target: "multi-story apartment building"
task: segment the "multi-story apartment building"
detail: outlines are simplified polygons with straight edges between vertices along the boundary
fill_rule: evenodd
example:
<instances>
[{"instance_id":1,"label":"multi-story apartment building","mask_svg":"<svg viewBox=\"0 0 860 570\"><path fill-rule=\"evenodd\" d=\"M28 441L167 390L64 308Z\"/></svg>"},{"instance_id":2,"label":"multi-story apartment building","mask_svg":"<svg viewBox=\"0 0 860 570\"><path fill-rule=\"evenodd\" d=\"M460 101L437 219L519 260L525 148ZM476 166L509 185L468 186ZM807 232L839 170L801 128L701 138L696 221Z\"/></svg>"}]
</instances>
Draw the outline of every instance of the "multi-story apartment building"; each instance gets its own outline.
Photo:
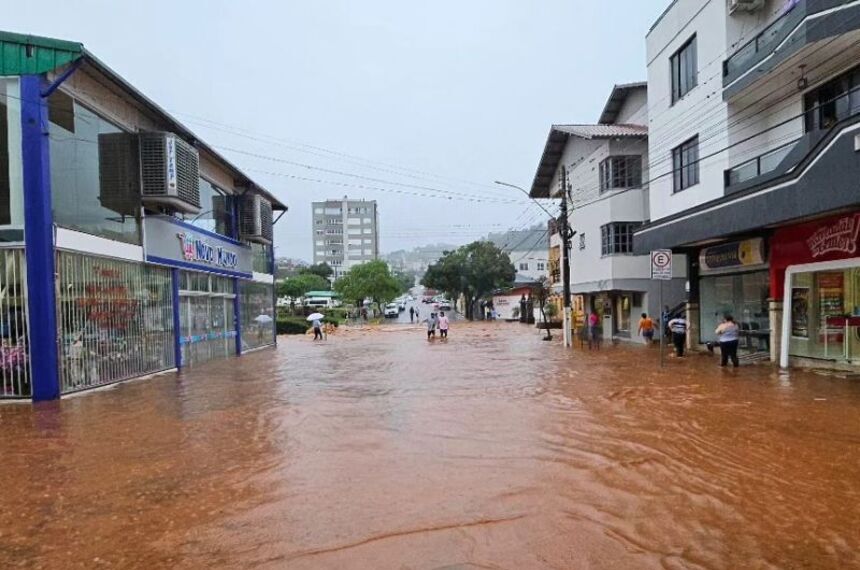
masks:
<instances>
[{"instance_id":1,"label":"multi-story apartment building","mask_svg":"<svg viewBox=\"0 0 860 570\"><path fill-rule=\"evenodd\" d=\"M569 226L576 232L568 258L571 274L572 302L576 324L584 323L584 314L594 310L602 317L604 337L635 338L639 313L660 314L659 293L660 284L650 279L649 256L633 254L633 231L650 218L647 187L648 171L647 89L645 82L614 86L597 124L552 125L530 192L533 198L560 197L562 170L566 168L570 209ZM674 306L684 298L685 266L676 264L675 278L664 285L664 304ZM558 266L564 258L558 234L550 237L549 265L554 282L561 278ZM553 289L560 289L560 284L555 283Z\"/></svg>"},{"instance_id":2,"label":"multi-story apartment building","mask_svg":"<svg viewBox=\"0 0 860 570\"><path fill-rule=\"evenodd\" d=\"M333 278L337 278L347 272L351 266L377 259L379 255L378 211L376 201L351 200L345 195L343 199L312 203L313 260L315 264L326 263L334 270Z\"/></svg>"},{"instance_id":3,"label":"multi-story apartment building","mask_svg":"<svg viewBox=\"0 0 860 570\"><path fill-rule=\"evenodd\" d=\"M650 143L650 223L635 232L636 252L665 247L688 254L690 279L689 316L694 329L690 343L714 340L714 328L725 313L732 313L742 328L742 349L768 356L786 366L790 362L854 366L860 363L860 266L858 251L860 228L860 133L860 2L844 0L677 0L670 5L647 35Z\"/></svg>"}]
</instances>

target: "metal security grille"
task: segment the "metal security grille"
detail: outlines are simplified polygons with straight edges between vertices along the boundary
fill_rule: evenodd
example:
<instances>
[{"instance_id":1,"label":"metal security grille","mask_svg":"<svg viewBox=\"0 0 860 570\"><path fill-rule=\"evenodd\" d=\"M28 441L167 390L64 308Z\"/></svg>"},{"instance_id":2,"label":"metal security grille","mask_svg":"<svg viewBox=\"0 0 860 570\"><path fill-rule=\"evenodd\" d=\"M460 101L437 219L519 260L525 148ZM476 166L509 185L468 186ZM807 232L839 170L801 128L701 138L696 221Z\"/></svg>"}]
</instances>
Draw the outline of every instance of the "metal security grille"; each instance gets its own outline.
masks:
<instances>
[{"instance_id":1,"label":"metal security grille","mask_svg":"<svg viewBox=\"0 0 860 570\"><path fill-rule=\"evenodd\" d=\"M31 381L29 355L28 316L26 294L25 261L23 249L0 249L0 398L25 398L31 396Z\"/></svg>"},{"instance_id":2,"label":"metal security grille","mask_svg":"<svg viewBox=\"0 0 860 570\"><path fill-rule=\"evenodd\" d=\"M163 268L67 252L57 252L58 323L61 352L61 373L62 391L66 393L94 387L175 367L170 271Z\"/></svg>"}]
</instances>

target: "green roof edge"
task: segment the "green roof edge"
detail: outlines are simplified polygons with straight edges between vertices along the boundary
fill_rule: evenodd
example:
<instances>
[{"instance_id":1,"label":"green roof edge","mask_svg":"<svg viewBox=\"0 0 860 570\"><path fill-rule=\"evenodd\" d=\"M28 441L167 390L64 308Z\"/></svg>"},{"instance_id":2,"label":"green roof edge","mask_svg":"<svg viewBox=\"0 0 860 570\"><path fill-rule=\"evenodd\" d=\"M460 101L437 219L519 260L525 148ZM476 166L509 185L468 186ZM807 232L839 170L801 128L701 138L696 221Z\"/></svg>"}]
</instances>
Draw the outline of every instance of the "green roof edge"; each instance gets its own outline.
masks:
<instances>
[{"instance_id":1,"label":"green roof edge","mask_svg":"<svg viewBox=\"0 0 860 570\"><path fill-rule=\"evenodd\" d=\"M44 73L58 69L84 56L84 49L81 43L11 32L0 31L0 75L15 76Z\"/></svg>"}]
</instances>

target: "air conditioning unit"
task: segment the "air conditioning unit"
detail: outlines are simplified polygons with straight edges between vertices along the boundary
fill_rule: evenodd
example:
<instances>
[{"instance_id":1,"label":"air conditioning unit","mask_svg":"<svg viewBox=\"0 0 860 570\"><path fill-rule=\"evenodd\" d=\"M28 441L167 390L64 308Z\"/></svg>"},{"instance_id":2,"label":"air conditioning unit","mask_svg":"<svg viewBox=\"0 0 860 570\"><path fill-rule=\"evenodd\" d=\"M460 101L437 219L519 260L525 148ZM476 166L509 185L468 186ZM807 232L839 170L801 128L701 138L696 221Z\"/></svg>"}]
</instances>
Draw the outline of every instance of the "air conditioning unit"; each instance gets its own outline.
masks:
<instances>
[{"instance_id":1,"label":"air conditioning unit","mask_svg":"<svg viewBox=\"0 0 860 570\"><path fill-rule=\"evenodd\" d=\"M729 0L729 14L733 14L736 12L754 12L763 8L765 4L765 0Z\"/></svg>"},{"instance_id":2,"label":"air conditioning unit","mask_svg":"<svg viewBox=\"0 0 860 570\"><path fill-rule=\"evenodd\" d=\"M196 149L171 133L163 132L147 132L139 134L140 173L141 183L141 200L147 205L167 207L172 210L191 214L200 213L199 176L199 157Z\"/></svg>"},{"instance_id":3,"label":"air conditioning unit","mask_svg":"<svg viewBox=\"0 0 860 570\"><path fill-rule=\"evenodd\" d=\"M132 133L107 133L98 135L100 200L102 206L122 216L136 217L141 205L140 186L139 141L137 135Z\"/></svg>"},{"instance_id":4,"label":"air conditioning unit","mask_svg":"<svg viewBox=\"0 0 860 570\"><path fill-rule=\"evenodd\" d=\"M261 195L251 192L247 192L241 196L240 217L240 237L244 240L268 245L272 243L273 233L272 204Z\"/></svg>"},{"instance_id":5,"label":"air conditioning unit","mask_svg":"<svg viewBox=\"0 0 860 570\"><path fill-rule=\"evenodd\" d=\"M200 213L199 182L199 158L196 149L171 133L161 132L143 133L112 133L98 135L99 153L100 201L103 206L123 216L135 216L142 204L192 214Z\"/></svg>"}]
</instances>

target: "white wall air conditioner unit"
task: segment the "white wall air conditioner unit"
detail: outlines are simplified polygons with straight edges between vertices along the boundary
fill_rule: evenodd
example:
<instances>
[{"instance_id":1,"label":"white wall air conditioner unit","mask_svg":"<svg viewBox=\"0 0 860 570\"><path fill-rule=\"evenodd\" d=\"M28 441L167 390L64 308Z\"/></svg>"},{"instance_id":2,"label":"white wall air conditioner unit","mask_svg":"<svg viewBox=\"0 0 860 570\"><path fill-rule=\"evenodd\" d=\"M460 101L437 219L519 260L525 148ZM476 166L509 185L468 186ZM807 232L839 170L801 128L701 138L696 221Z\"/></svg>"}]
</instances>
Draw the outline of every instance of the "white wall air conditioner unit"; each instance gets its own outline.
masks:
<instances>
[{"instance_id":1,"label":"white wall air conditioner unit","mask_svg":"<svg viewBox=\"0 0 860 570\"><path fill-rule=\"evenodd\" d=\"M729 14L733 14L736 12L754 12L763 8L765 4L765 0L729 0Z\"/></svg>"},{"instance_id":2,"label":"white wall air conditioner unit","mask_svg":"<svg viewBox=\"0 0 860 570\"><path fill-rule=\"evenodd\" d=\"M262 196L252 192L247 192L241 197L240 218L240 235L243 240L268 245L272 243L273 235L273 220L271 203Z\"/></svg>"},{"instance_id":3,"label":"white wall air conditioner unit","mask_svg":"<svg viewBox=\"0 0 860 570\"><path fill-rule=\"evenodd\" d=\"M144 205L165 207L172 210L192 214L200 213L199 178L199 155L195 148L173 134L165 132L146 132L139 134L140 172L141 182L141 197Z\"/></svg>"}]
</instances>

